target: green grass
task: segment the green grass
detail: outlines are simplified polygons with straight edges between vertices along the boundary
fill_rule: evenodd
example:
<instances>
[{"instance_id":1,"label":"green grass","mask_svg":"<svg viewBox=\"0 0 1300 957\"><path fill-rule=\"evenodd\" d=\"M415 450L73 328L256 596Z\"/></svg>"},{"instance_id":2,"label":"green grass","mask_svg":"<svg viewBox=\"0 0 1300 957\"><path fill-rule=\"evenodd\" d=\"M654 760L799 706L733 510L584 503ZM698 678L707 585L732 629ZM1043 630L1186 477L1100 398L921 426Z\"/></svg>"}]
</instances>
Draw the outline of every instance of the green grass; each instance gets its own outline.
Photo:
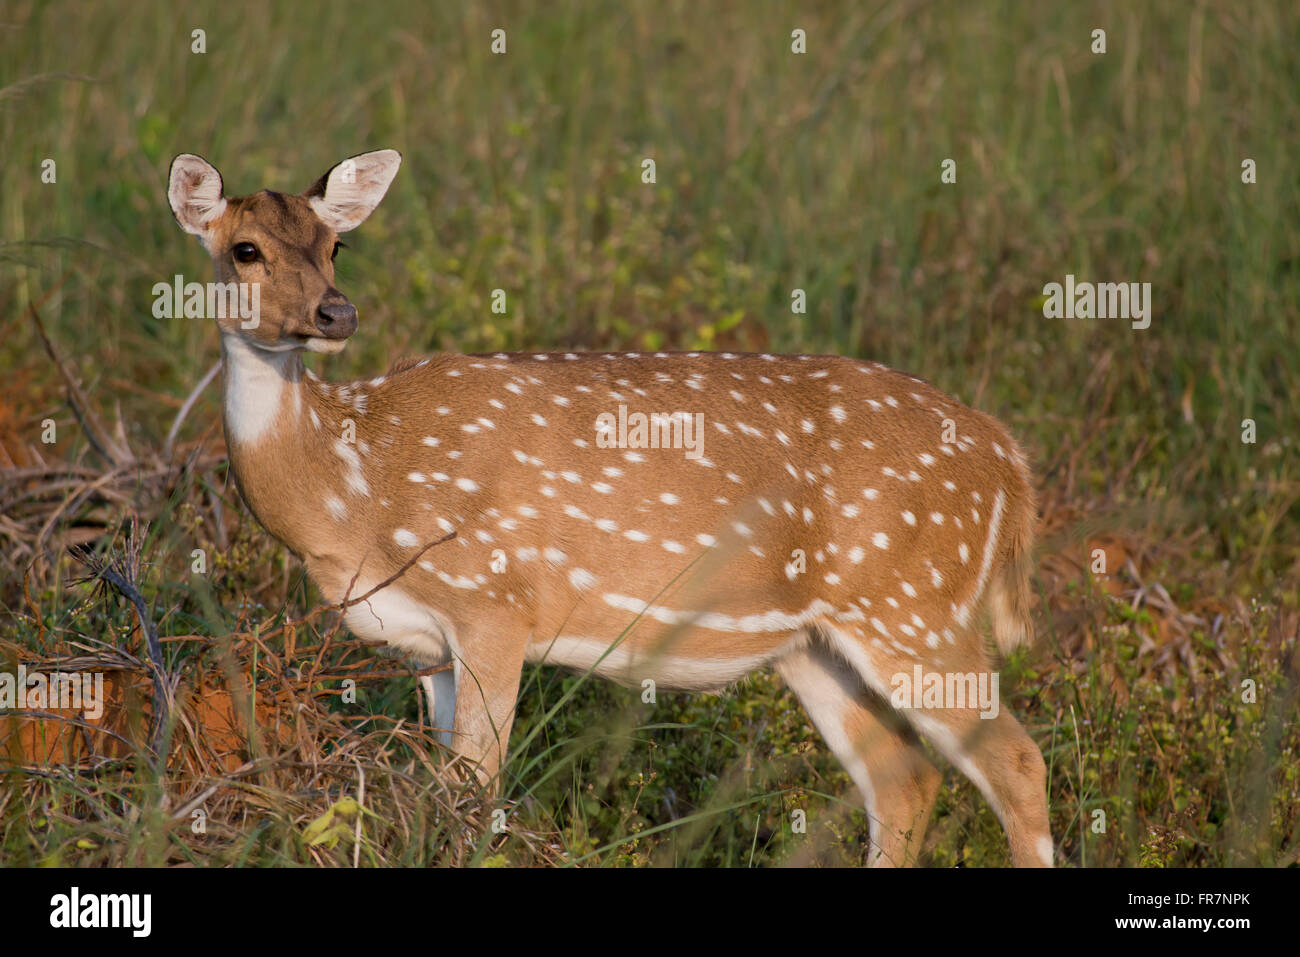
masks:
<instances>
[{"instance_id":1,"label":"green grass","mask_svg":"<svg viewBox=\"0 0 1300 957\"><path fill-rule=\"evenodd\" d=\"M372 374L403 353L531 348L763 348L865 355L915 373L1008 422L1034 457L1050 522L1037 612L1043 644L1008 667L1003 693L1049 757L1053 830L1072 864L1295 864L1300 833L1294 698L1300 528L1296 398L1300 391L1300 178L1299 10L1290 3L880 3L835 5L650 3L330 4L309 16L276 5L52 2L10 4L0 20L0 413L48 459L95 463L26 314L33 302L100 411L117 408L134 449L159 449L180 401L217 358L216 330L204 322L153 319L151 286L176 274L207 279L206 255L174 225L164 194L170 157L197 151L222 169L228 191L301 190L342 157L391 146L405 159L387 199L340 256L339 284L361 311L361 330L344 355L315 366L330 377ZM543 727L538 725L574 677L528 672L516 732L515 813L588 864L761 864L862 859L865 827L845 777L776 679L758 676L722 698L664 696L651 708L634 693L587 681ZM209 542L212 496L238 508L221 480L188 475L137 504L152 522L146 588L166 634L228 634L244 601L311 606L300 569L245 518L232 542ZM52 553L24 590L15 562L0 577L0 634L40 651L76 632L122 644L131 618L84 607L67 559ZM1002 830L970 786L950 771L925 855L930 864L1003 864ZM1151 282L1155 319L1143 332L1120 320L1045 320L1041 289L1070 273L1087 280ZM77 842L84 806L57 841L44 837L14 800L0 800L0 853L36 861ZM1120 603L1087 582L1088 542L1100 532L1124 538L1141 558ZM309 860L291 836L320 809L276 815L266 842L236 828L228 846L247 864ZM415 715L409 680L371 686L362 704L379 714ZM181 440L195 440L219 418L214 386L189 415ZM104 824L118 860L136 859L140 829ZM1177 611L1143 608L1126 611L1141 586L1163 585ZM196 542L219 555L205 581L186 572ZM538 859L501 837L481 850L517 863ZM1259 682L1259 704L1240 703L1241 678ZM808 810L809 836L790 832L793 808ZM489 32L507 29L508 54L491 55ZM130 801L86 817L125 822ZM807 30L809 53L790 54L792 28ZM43 419L58 422L57 444L39 445ZM494 288L507 290L508 314L490 312ZM957 160L957 183L939 182L944 158ZM1093 29L1107 30L1107 53L1090 52ZM791 313L793 289L807 291L808 313ZM202 27L208 53L191 54L191 30ZM657 184L639 179L645 157L657 161ZM1244 158L1257 163L1258 183L1241 183ZM57 183L41 182L43 159L57 161ZM1257 423L1258 442L1242 443L1245 418ZM1096 809L1108 814L1105 834L1091 832Z\"/></svg>"}]
</instances>

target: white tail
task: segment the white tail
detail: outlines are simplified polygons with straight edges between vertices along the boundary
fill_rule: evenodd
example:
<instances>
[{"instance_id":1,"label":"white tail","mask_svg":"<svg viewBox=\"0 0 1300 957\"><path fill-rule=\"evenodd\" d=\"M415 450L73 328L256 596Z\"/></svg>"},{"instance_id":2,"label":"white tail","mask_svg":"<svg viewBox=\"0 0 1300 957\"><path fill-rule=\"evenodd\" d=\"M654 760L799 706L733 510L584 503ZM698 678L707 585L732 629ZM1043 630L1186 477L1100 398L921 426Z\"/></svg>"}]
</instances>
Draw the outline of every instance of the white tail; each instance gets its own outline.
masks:
<instances>
[{"instance_id":1,"label":"white tail","mask_svg":"<svg viewBox=\"0 0 1300 957\"><path fill-rule=\"evenodd\" d=\"M1051 865L1042 754L1013 717L998 708L996 676L975 622L986 602L1003 651L1031 637L1027 601L1035 507L1026 460L1003 426L922 381L874 363L834 357L681 353L444 355L401 363L369 381L328 384L304 368L301 351L336 352L356 329L356 310L333 285L337 234L359 225L381 200L399 165L398 154L383 150L346 160L300 197L267 192L226 199L218 172L198 156L182 155L173 164L169 194L177 220L211 252L219 280L260 284L260 317L218 319L225 362L224 416L231 463L246 502L262 524L297 554L329 600L364 594L451 531L455 537L424 552L404 576L346 613L351 630L454 668L426 684L435 721L453 747L490 780L504 759L523 663L544 661L632 683L693 691L720 689L767 665L780 672L865 795L875 863L913 861L941 778L916 736L924 736L979 787L1003 821L1017 865Z\"/></svg>"}]
</instances>

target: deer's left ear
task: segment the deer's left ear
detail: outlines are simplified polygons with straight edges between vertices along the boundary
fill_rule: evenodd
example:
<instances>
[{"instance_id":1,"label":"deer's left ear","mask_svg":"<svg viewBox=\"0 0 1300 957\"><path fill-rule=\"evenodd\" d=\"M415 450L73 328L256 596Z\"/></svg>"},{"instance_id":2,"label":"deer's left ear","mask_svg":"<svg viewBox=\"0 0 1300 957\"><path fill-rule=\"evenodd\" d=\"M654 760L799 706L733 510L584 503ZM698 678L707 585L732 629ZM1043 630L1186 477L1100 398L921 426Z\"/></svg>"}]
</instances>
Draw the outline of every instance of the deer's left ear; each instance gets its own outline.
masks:
<instances>
[{"instance_id":1,"label":"deer's left ear","mask_svg":"<svg viewBox=\"0 0 1300 957\"><path fill-rule=\"evenodd\" d=\"M365 153L345 160L334 167L303 194L322 221L336 232L341 233L355 229L372 213L386 193L400 165L401 157L397 151L386 149Z\"/></svg>"}]
</instances>

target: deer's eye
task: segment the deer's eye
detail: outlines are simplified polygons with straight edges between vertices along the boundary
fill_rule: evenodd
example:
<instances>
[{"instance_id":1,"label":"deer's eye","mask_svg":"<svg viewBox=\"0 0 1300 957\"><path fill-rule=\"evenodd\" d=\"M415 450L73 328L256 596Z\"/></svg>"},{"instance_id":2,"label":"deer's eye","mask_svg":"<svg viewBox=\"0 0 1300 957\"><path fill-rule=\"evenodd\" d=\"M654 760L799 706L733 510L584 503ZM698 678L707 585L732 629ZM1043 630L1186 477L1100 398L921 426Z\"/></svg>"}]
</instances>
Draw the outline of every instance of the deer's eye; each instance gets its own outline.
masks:
<instances>
[{"instance_id":1,"label":"deer's eye","mask_svg":"<svg viewBox=\"0 0 1300 957\"><path fill-rule=\"evenodd\" d=\"M238 262L247 263L255 261L258 257L258 250L252 243L244 242L236 244L233 248L233 253L234 257Z\"/></svg>"},{"instance_id":2,"label":"deer's eye","mask_svg":"<svg viewBox=\"0 0 1300 957\"><path fill-rule=\"evenodd\" d=\"M340 241L336 241L333 247L331 255L331 260L335 260L341 248L346 248L346 244Z\"/></svg>"}]
</instances>

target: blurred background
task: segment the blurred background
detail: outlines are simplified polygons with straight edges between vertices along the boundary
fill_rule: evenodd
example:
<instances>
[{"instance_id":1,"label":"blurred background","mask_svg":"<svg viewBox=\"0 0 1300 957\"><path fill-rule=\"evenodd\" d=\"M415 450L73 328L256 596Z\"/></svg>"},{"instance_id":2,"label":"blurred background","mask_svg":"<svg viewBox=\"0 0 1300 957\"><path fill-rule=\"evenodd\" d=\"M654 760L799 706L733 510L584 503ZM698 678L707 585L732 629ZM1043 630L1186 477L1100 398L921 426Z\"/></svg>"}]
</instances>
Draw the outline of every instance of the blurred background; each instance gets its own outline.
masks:
<instances>
[{"instance_id":1,"label":"blurred background","mask_svg":"<svg viewBox=\"0 0 1300 957\"><path fill-rule=\"evenodd\" d=\"M0 11L0 650L9 662L120 654L121 735L142 712L131 681L148 679L142 622L128 604L74 583L86 570L66 549L80 544L106 560L126 547L125 521L139 518L138 582L172 669L192 694L193 755L145 776L126 749L39 744L61 729L11 726L0 813L0 852L16 863L352 861L352 826L329 846L302 836L351 787L346 759L334 778L303 780L274 756L312 736L320 762L351 748L389 788L363 850L373 863L799 864L861 862L867 829L850 784L776 678L753 678L735 695L640 702L637 694L538 669L526 676L507 795L520 829L509 837L446 824L464 810L450 790L441 816L406 766L437 765L404 664L326 637L328 616L284 628L318 601L297 564L246 515L225 469L217 383L194 390L219 357L212 323L152 317L153 283L211 278L206 254L174 224L164 193L171 157L196 151L221 169L228 194L302 190L343 157L391 146L405 159L388 197L338 259L338 285L360 309L361 329L342 356L310 361L327 378L371 375L402 355L440 350L675 349L824 352L869 357L919 375L1010 425L1035 462L1043 514L1036 606L1040 645L1007 665L1002 692L1049 758L1053 825L1064 863L1294 866L1300 856L1300 759L1296 707L1300 237L1300 8L1291 3L780 3L704 2L417 4L68 3L9 0ZM109 792L54 784L21 768L111 760L123 788L172 789L180 803L221 768L261 781L258 828L238 787L211 798L212 836L162 839L174 811L133 819ZM1008 855L997 819L962 777L949 771L922 864L1005 864ZM1044 285L1077 280L1151 283L1152 321L1044 318ZM319 723L281 740L248 701L272 656L317 708ZM322 673L375 675L349 712L326 681L302 682L304 647L329 660ZM224 714L227 743L195 714ZM193 549L213 555L206 574L191 572ZM791 810L807 811L809 833L792 833ZM494 288L508 292L507 314L489 308ZM62 812L29 814L38 793ZM807 313L791 311L793 290L806 291Z\"/></svg>"}]
</instances>

